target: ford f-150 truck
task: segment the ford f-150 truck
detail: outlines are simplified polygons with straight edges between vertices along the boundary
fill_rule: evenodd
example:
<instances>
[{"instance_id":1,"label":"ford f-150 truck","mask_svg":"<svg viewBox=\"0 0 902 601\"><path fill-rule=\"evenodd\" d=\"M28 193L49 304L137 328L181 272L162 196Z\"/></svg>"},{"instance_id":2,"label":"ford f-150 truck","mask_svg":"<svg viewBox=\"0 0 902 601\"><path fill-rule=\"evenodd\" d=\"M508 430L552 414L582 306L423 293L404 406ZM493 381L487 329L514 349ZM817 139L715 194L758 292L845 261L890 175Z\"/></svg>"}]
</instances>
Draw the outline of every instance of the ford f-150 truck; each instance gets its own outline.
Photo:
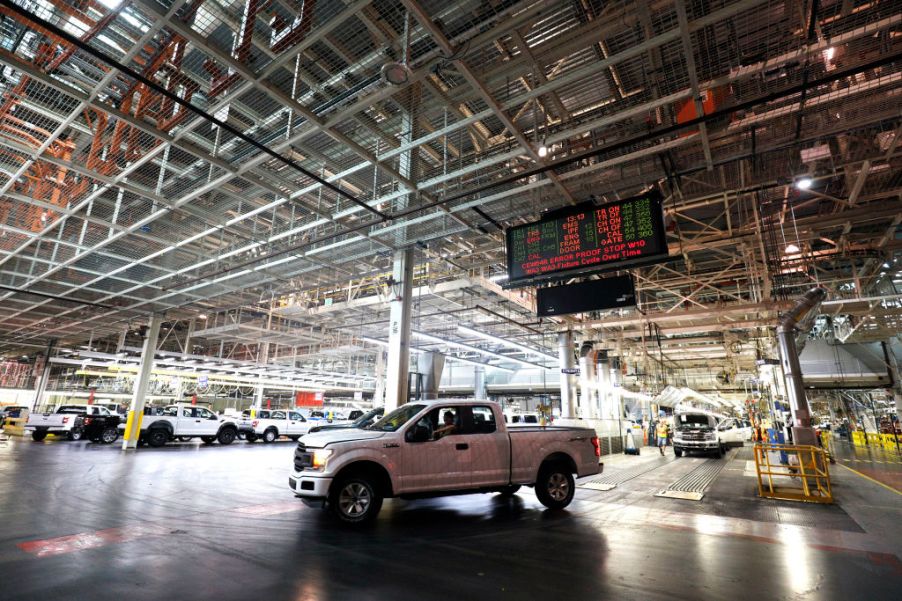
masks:
<instances>
[{"instance_id":1,"label":"ford f-150 truck","mask_svg":"<svg viewBox=\"0 0 902 601\"><path fill-rule=\"evenodd\" d=\"M574 477L596 474L600 471L598 439L593 429L562 427L523 427L507 430L499 404L483 401L415 401L402 406L367 428L324 431L303 436L295 452L293 470L289 478L289 489L308 504L326 506L343 522L355 524L375 519L385 497L411 498L465 493L494 492L512 495L523 485L534 486L539 501L547 507L557 509L568 506L574 495Z\"/></svg>"},{"instance_id":2,"label":"ford f-150 truck","mask_svg":"<svg viewBox=\"0 0 902 601\"><path fill-rule=\"evenodd\" d=\"M252 443L259 439L267 443L275 442L280 436L289 436L295 441L309 430L310 424L303 415L296 411L286 410L262 410L256 410L255 417L242 417L238 424L239 434L244 436L247 441Z\"/></svg>"},{"instance_id":3,"label":"ford f-150 truck","mask_svg":"<svg viewBox=\"0 0 902 601\"><path fill-rule=\"evenodd\" d=\"M25 430L31 430L32 440L41 441L49 434L60 436L65 435L68 440L78 441L82 438L84 431L84 422L85 416L109 416L109 411L105 408L92 405L62 405L54 413L34 413L30 414L25 426Z\"/></svg>"},{"instance_id":4,"label":"ford f-150 truck","mask_svg":"<svg viewBox=\"0 0 902 601\"><path fill-rule=\"evenodd\" d=\"M199 437L204 443L209 444L217 440L224 445L231 444L238 435L238 428L236 423L230 419L218 416L207 408L184 404L176 404L165 407L159 415L142 415L139 443L144 442L154 447L159 447L176 438L190 438ZM119 429L124 429L126 424L121 424Z\"/></svg>"}]
</instances>

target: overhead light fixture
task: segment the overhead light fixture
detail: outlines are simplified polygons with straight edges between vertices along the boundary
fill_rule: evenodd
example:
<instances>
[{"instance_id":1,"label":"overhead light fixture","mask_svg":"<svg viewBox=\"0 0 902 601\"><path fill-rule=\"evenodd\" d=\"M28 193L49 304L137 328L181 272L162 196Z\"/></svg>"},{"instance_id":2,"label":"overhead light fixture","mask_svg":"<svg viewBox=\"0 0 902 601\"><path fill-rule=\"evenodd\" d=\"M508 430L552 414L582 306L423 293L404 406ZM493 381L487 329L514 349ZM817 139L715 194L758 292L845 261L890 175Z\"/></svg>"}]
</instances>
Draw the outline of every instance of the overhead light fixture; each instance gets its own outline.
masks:
<instances>
[{"instance_id":1,"label":"overhead light fixture","mask_svg":"<svg viewBox=\"0 0 902 601\"><path fill-rule=\"evenodd\" d=\"M458 326L459 331L470 335L478 337L512 348L518 349L527 354L541 357L545 359L557 362L559 357L551 355L525 345L502 338L464 326Z\"/></svg>"},{"instance_id":2,"label":"overhead light fixture","mask_svg":"<svg viewBox=\"0 0 902 601\"><path fill-rule=\"evenodd\" d=\"M823 53L826 61L830 61L834 58L835 54L835 48L833 47L828 47Z\"/></svg>"},{"instance_id":3,"label":"overhead light fixture","mask_svg":"<svg viewBox=\"0 0 902 601\"><path fill-rule=\"evenodd\" d=\"M197 317L202 320L206 320L207 319L207 315L202 313L197 316Z\"/></svg>"},{"instance_id":4,"label":"overhead light fixture","mask_svg":"<svg viewBox=\"0 0 902 601\"><path fill-rule=\"evenodd\" d=\"M390 85L399 86L406 84L409 81L410 73L408 68L405 64L397 62L388 62L383 65L381 69L381 76L383 80Z\"/></svg>"},{"instance_id":5,"label":"overhead light fixture","mask_svg":"<svg viewBox=\"0 0 902 601\"><path fill-rule=\"evenodd\" d=\"M797 180L795 184L795 187L800 190L806 190L810 189L813 184L813 179L806 177L804 177Z\"/></svg>"},{"instance_id":6,"label":"overhead light fixture","mask_svg":"<svg viewBox=\"0 0 902 601\"><path fill-rule=\"evenodd\" d=\"M800 252L800 248L796 245L791 243L786 246L786 247L784 251L785 254L796 254Z\"/></svg>"},{"instance_id":7,"label":"overhead light fixture","mask_svg":"<svg viewBox=\"0 0 902 601\"><path fill-rule=\"evenodd\" d=\"M542 144L538 147L537 151L538 155L540 158L544 158L547 156L548 152L548 148L546 145L545 141L543 140Z\"/></svg>"},{"instance_id":8,"label":"overhead light fixture","mask_svg":"<svg viewBox=\"0 0 902 601\"><path fill-rule=\"evenodd\" d=\"M885 262L883 265L883 266L885 269L889 269L891 266L889 262Z\"/></svg>"}]
</instances>

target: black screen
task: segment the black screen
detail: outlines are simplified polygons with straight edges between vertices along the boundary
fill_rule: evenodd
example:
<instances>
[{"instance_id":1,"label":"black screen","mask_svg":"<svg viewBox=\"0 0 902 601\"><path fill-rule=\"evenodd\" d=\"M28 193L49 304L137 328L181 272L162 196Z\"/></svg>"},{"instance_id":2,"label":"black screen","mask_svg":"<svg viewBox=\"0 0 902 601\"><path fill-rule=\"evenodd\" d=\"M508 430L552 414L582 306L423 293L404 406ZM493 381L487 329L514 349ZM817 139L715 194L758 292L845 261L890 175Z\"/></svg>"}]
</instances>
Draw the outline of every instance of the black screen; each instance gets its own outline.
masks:
<instances>
[{"instance_id":1,"label":"black screen","mask_svg":"<svg viewBox=\"0 0 902 601\"><path fill-rule=\"evenodd\" d=\"M537 289L537 315L543 317L635 306L636 302L634 284L631 276L627 275L588 281L570 285Z\"/></svg>"}]
</instances>

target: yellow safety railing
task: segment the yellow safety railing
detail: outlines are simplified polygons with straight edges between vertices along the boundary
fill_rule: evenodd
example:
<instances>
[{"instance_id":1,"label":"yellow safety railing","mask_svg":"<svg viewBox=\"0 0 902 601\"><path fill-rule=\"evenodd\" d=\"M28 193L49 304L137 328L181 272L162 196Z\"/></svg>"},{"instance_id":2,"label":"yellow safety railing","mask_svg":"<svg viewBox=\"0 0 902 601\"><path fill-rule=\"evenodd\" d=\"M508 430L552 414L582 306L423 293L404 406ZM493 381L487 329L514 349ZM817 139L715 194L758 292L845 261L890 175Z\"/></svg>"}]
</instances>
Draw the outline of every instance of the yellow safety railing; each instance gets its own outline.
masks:
<instances>
[{"instance_id":1,"label":"yellow safety railing","mask_svg":"<svg viewBox=\"0 0 902 601\"><path fill-rule=\"evenodd\" d=\"M759 443L754 446L754 454L760 497L820 503L833 503L827 455L823 449L814 446L802 445L797 446L781 444Z\"/></svg>"},{"instance_id":2,"label":"yellow safety railing","mask_svg":"<svg viewBox=\"0 0 902 601\"><path fill-rule=\"evenodd\" d=\"M7 418L4 423L3 429L6 434L10 435L23 436L24 434L24 427L27 421L27 417L21 417L19 418Z\"/></svg>"},{"instance_id":3,"label":"yellow safety railing","mask_svg":"<svg viewBox=\"0 0 902 601\"><path fill-rule=\"evenodd\" d=\"M893 434L885 434L881 434L883 448L888 449L895 450L902 447L902 436L897 435ZM897 437L898 439L898 445L897 442Z\"/></svg>"}]
</instances>

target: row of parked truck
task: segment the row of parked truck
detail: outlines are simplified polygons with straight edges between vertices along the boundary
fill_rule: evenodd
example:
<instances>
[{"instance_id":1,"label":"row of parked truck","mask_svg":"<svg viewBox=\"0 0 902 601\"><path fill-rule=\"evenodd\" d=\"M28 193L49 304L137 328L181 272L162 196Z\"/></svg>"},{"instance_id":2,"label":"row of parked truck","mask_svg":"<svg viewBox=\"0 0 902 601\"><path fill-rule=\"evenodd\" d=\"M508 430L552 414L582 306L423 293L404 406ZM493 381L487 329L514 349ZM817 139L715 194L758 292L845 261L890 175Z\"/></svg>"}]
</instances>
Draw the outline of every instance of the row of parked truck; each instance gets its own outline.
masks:
<instances>
[{"instance_id":1,"label":"row of parked truck","mask_svg":"<svg viewBox=\"0 0 902 601\"><path fill-rule=\"evenodd\" d=\"M189 404L178 403L147 412L140 417L140 432L139 443L158 447L177 440L186 441L198 438L208 444L216 442L227 446L237 439L243 439L251 443L261 440L269 444L283 436L296 440L309 432L325 429L368 426L382 416L383 408L365 412L358 410L348 414L355 419L327 421L322 413L305 415L296 410L246 410L239 416L221 416L205 407ZM64 405L50 413L34 413L29 416L25 428L37 442L43 440L49 435L63 436L70 440L88 439L105 444L113 444L123 433L126 425L124 417L106 407L97 405Z\"/></svg>"}]
</instances>

